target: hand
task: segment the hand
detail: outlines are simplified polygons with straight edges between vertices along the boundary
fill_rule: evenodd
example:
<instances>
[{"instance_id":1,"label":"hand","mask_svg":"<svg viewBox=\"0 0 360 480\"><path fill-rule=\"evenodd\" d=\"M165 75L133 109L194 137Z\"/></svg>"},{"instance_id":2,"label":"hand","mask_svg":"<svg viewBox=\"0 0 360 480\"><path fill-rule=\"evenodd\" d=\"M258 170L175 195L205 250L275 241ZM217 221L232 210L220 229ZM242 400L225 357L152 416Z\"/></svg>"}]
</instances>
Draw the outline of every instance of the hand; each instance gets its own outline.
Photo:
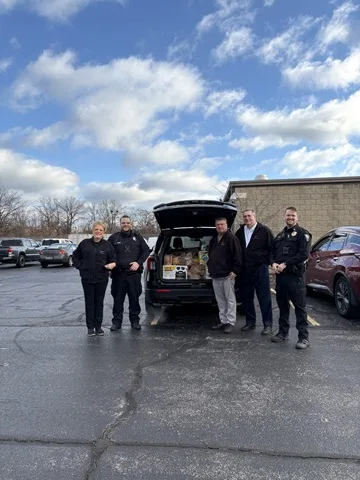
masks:
<instances>
[{"instance_id":1,"label":"hand","mask_svg":"<svg viewBox=\"0 0 360 480\"><path fill-rule=\"evenodd\" d=\"M286 268L286 264L284 263L280 263L282 264L278 265L277 269L279 273L282 273L285 268Z\"/></svg>"},{"instance_id":2,"label":"hand","mask_svg":"<svg viewBox=\"0 0 360 480\"><path fill-rule=\"evenodd\" d=\"M137 271L139 269L140 265L136 262L131 262L130 265L130 271Z\"/></svg>"},{"instance_id":3,"label":"hand","mask_svg":"<svg viewBox=\"0 0 360 480\"><path fill-rule=\"evenodd\" d=\"M106 269L111 270L114 268L115 268L116 264L115 262L111 262L113 263L106 264L105 267Z\"/></svg>"},{"instance_id":4,"label":"hand","mask_svg":"<svg viewBox=\"0 0 360 480\"><path fill-rule=\"evenodd\" d=\"M232 271L229 275L229 277L232 281L233 280L236 278L236 274L233 272Z\"/></svg>"},{"instance_id":5,"label":"hand","mask_svg":"<svg viewBox=\"0 0 360 480\"><path fill-rule=\"evenodd\" d=\"M280 273L278 271L279 264L275 263L273 263L272 266L272 268L275 274L276 274Z\"/></svg>"}]
</instances>

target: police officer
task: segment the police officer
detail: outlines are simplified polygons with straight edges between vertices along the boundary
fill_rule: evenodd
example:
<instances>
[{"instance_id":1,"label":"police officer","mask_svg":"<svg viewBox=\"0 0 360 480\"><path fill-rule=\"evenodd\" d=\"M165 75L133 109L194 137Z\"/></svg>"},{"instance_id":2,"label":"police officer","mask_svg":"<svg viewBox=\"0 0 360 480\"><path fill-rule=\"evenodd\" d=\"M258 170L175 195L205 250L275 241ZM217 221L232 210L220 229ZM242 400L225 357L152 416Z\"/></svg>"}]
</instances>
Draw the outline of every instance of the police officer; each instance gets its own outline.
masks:
<instances>
[{"instance_id":1,"label":"police officer","mask_svg":"<svg viewBox=\"0 0 360 480\"><path fill-rule=\"evenodd\" d=\"M309 254L311 238L311 234L306 230L298 225L298 219L296 207L288 207L285 212L285 218L286 226L275 238L270 259L273 270L276 275L276 297L279 310L279 331L272 339L273 342L278 343L282 342L288 338L290 324L289 321L290 307L289 300L293 303L295 309L296 321L296 327L298 331L298 341L296 345L296 349L304 349L309 346L307 317L306 306L306 287L304 277L305 267Z\"/></svg>"},{"instance_id":2,"label":"police officer","mask_svg":"<svg viewBox=\"0 0 360 480\"><path fill-rule=\"evenodd\" d=\"M113 310L113 315L111 331L116 331L120 329L123 321L124 301L127 293L129 301L129 316L131 327L135 330L140 330L139 316L141 311L139 302L139 298L142 292L141 277L143 270L143 264L149 255L150 250L147 244L141 235L133 230L130 216L125 215L120 218L120 231L111 235L108 240L114 247L117 255L117 266L112 272L112 278L111 293L114 299Z\"/></svg>"}]
</instances>

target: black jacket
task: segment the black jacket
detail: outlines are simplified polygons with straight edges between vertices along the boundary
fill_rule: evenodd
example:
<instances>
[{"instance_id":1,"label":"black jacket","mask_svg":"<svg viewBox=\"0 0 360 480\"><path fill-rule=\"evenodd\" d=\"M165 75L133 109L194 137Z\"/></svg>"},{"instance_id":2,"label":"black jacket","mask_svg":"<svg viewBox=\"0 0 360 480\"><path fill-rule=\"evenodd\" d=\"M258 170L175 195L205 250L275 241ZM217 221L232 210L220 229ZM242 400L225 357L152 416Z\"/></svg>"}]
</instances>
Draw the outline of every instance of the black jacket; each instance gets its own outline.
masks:
<instances>
[{"instance_id":1,"label":"black jacket","mask_svg":"<svg viewBox=\"0 0 360 480\"><path fill-rule=\"evenodd\" d=\"M279 264L285 263L287 267L303 265L308 258L311 242L311 234L305 229L296 224L295 226L290 228L286 227L275 237L270 258L271 264L275 262ZM290 269L290 268L284 271L286 274Z\"/></svg>"},{"instance_id":2,"label":"black jacket","mask_svg":"<svg viewBox=\"0 0 360 480\"><path fill-rule=\"evenodd\" d=\"M105 269L105 265L113 262L117 262L115 251L112 245L107 241L103 239L99 242L95 242L93 237L91 238L82 240L73 253L73 258L74 266L80 271L80 275L83 281L90 283L97 283L105 280L109 278L109 270Z\"/></svg>"},{"instance_id":3,"label":"black jacket","mask_svg":"<svg viewBox=\"0 0 360 480\"><path fill-rule=\"evenodd\" d=\"M150 253L150 249L142 236L138 233L131 230L128 232L118 232L111 235L108 240L115 249L117 258L117 267L113 270L112 275L116 274L120 270L124 270L128 269L130 263L136 261L140 266L138 272L143 272L143 264L149 255Z\"/></svg>"},{"instance_id":4,"label":"black jacket","mask_svg":"<svg viewBox=\"0 0 360 480\"><path fill-rule=\"evenodd\" d=\"M226 278L232 271L238 276L241 272L242 258L240 242L236 236L229 231L226 231L219 243L217 235L212 238L209 245L209 259L207 264L209 273L212 278Z\"/></svg>"},{"instance_id":5,"label":"black jacket","mask_svg":"<svg viewBox=\"0 0 360 480\"><path fill-rule=\"evenodd\" d=\"M260 223L257 223L248 245L246 248L245 228L247 228L244 224L237 230L236 235L240 242L242 253L242 260L244 271L251 274L256 272L256 271L262 264L269 265L270 263L270 255L274 239L274 237L270 229L266 226Z\"/></svg>"}]
</instances>

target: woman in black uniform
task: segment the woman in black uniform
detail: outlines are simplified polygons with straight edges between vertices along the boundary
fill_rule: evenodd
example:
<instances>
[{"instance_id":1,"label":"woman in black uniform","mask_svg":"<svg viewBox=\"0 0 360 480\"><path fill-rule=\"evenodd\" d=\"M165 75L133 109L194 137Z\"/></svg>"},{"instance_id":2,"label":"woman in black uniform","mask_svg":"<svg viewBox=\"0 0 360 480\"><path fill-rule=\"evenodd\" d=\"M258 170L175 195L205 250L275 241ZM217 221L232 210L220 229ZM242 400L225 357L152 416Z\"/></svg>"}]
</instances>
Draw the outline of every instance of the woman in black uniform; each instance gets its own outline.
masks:
<instances>
[{"instance_id":1,"label":"woman in black uniform","mask_svg":"<svg viewBox=\"0 0 360 480\"><path fill-rule=\"evenodd\" d=\"M103 307L104 299L109 277L109 271L113 269L116 265L117 258L114 248L107 240L103 239L105 232L105 228L104 224L100 222L96 222L93 227L93 235L91 238L82 240L76 249L73 253L74 266L80 271L81 280L84 292L85 303L86 321L89 336L104 335L104 331L101 327L103 318Z\"/></svg>"}]
</instances>

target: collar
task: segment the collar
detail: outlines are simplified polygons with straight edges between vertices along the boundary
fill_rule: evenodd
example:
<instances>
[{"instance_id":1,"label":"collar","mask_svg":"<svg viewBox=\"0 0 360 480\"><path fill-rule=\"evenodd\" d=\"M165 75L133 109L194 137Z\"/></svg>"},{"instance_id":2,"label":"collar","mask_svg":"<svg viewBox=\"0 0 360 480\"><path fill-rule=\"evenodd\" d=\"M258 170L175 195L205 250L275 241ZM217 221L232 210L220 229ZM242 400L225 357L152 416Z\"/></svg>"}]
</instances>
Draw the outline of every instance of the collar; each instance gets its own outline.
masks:
<instances>
[{"instance_id":1,"label":"collar","mask_svg":"<svg viewBox=\"0 0 360 480\"><path fill-rule=\"evenodd\" d=\"M254 231L257 225L257 222L253 225L254 226L249 228L246 224L245 227L249 232Z\"/></svg>"}]
</instances>

